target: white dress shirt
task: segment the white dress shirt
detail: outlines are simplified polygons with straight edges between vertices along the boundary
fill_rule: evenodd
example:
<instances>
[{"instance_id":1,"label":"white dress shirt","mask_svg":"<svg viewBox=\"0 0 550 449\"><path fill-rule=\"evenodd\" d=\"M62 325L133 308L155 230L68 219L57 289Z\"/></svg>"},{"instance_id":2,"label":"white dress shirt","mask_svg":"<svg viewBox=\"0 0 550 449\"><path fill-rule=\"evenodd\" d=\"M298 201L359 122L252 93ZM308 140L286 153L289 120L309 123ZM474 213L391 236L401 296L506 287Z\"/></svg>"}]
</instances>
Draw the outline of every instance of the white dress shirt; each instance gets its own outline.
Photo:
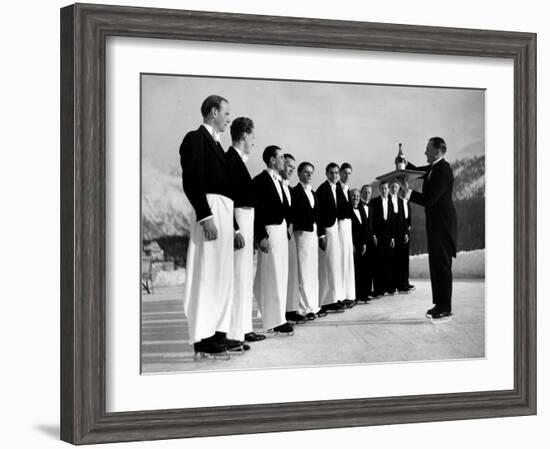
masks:
<instances>
[{"instance_id":1,"label":"white dress shirt","mask_svg":"<svg viewBox=\"0 0 550 449\"><path fill-rule=\"evenodd\" d=\"M336 206L337 205L337 201L336 188L337 187L336 184L329 181L329 186L330 184L331 189L335 202Z\"/></svg>"},{"instance_id":2,"label":"white dress shirt","mask_svg":"<svg viewBox=\"0 0 550 449\"><path fill-rule=\"evenodd\" d=\"M359 222L362 223L361 215L359 209L357 208L353 208L353 210L355 214L358 219Z\"/></svg>"},{"instance_id":3,"label":"white dress shirt","mask_svg":"<svg viewBox=\"0 0 550 449\"><path fill-rule=\"evenodd\" d=\"M388 213L388 198L381 197L383 210L383 217L385 221L387 221Z\"/></svg>"},{"instance_id":4,"label":"white dress shirt","mask_svg":"<svg viewBox=\"0 0 550 449\"><path fill-rule=\"evenodd\" d=\"M314 198L311 185L307 184L307 185L301 182L300 183L304 190L309 201L311 207L314 208L315 204Z\"/></svg>"},{"instance_id":5,"label":"white dress shirt","mask_svg":"<svg viewBox=\"0 0 550 449\"><path fill-rule=\"evenodd\" d=\"M289 188L289 181L281 178L280 177L284 192L288 202L288 205L291 206L291 196Z\"/></svg>"},{"instance_id":6,"label":"white dress shirt","mask_svg":"<svg viewBox=\"0 0 550 449\"><path fill-rule=\"evenodd\" d=\"M408 201L405 199L403 199L404 205L404 213L405 219L408 219Z\"/></svg>"},{"instance_id":7,"label":"white dress shirt","mask_svg":"<svg viewBox=\"0 0 550 449\"><path fill-rule=\"evenodd\" d=\"M283 202L283 194L280 182L279 181L280 177L278 173L274 170L266 167L266 171L270 176L275 186L280 198L281 202Z\"/></svg>"},{"instance_id":8,"label":"white dress shirt","mask_svg":"<svg viewBox=\"0 0 550 449\"><path fill-rule=\"evenodd\" d=\"M340 183L344 194L345 199L349 202L348 200L348 196L349 186L343 183Z\"/></svg>"},{"instance_id":9,"label":"white dress shirt","mask_svg":"<svg viewBox=\"0 0 550 449\"><path fill-rule=\"evenodd\" d=\"M393 209L394 213L398 213L398 199L397 195L391 195L391 200L393 205Z\"/></svg>"}]
</instances>

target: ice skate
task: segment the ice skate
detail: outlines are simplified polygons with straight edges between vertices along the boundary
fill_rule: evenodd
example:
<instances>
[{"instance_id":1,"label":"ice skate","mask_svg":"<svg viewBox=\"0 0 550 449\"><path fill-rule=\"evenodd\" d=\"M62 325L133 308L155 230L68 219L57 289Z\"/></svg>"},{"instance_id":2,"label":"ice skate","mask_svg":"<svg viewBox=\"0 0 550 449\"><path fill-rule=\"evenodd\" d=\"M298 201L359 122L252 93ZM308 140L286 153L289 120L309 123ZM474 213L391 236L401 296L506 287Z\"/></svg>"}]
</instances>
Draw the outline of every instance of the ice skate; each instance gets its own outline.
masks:
<instances>
[{"instance_id":1,"label":"ice skate","mask_svg":"<svg viewBox=\"0 0 550 449\"><path fill-rule=\"evenodd\" d=\"M227 347L227 351L231 353L243 354L247 351L250 350L250 346L243 341L228 339L227 339L223 342Z\"/></svg>"},{"instance_id":2,"label":"ice skate","mask_svg":"<svg viewBox=\"0 0 550 449\"><path fill-rule=\"evenodd\" d=\"M204 341L204 340L194 344L194 360L199 361L210 358L220 358L228 360L231 358L227 350L227 346L213 341Z\"/></svg>"},{"instance_id":3,"label":"ice skate","mask_svg":"<svg viewBox=\"0 0 550 449\"><path fill-rule=\"evenodd\" d=\"M289 322L296 324L301 324L305 322L305 317L297 312L295 311L290 311L292 312L287 312L285 315L286 320Z\"/></svg>"},{"instance_id":4,"label":"ice skate","mask_svg":"<svg viewBox=\"0 0 550 449\"><path fill-rule=\"evenodd\" d=\"M289 324L288 322L281 325L275 327L270 331L276 334L285 334L288 336L293 336L294 334L294 327L290 322Z\"/></svg>"},{"instance_id":5,"label":"ice skate","mask_svg":"<svg viewBox=\"0 0 550 449\"><path fill-rule=\"evenodd\" d=\"M454 315L450 312L442 312L436 311L429 315L429 319L430 319L432 323L436 324L448 322L452 320L452 315Z\"/></svg>"},{"instance_id":6,"label":"ice skate","mask_svg":"<svg viewBox=\"0 0 550 449\"><path fill-rule=\"evenodd\" d=\"M335 302L330 304L324 305L320 309L326 312L330 312L343 313L345 308L345 306L339 302Z\"/></svg>"}]
</instances>

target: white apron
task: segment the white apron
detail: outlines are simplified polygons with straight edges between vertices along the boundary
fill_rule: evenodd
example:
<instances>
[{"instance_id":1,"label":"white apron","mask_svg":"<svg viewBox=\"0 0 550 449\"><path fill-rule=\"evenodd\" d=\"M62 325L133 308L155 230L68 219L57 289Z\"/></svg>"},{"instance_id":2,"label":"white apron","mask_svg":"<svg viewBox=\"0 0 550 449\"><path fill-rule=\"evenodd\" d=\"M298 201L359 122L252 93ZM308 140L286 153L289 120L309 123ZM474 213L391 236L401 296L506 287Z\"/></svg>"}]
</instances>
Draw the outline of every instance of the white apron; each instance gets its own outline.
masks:
<instances>
[{"instance_id":1,"label":"white apron","mask_svg":"<svg viewBox=\"0 0 550 449\"><path fill-rule=\"evenodd\" d=\"M318 240L316 226L315 223L313 232L299 231L294 233L294 238L296 242L297 252L297 265L299 293L299 301L298 310L300 314L305 315L309 313L317 313L319 310L319 283L318 270L319 265Z\"/></svg>"},{"instance_id":2,"label":"white apron","mask_svg":"<svg viewBox=\"0 0 550 449\"><path fill-rule=\"evenodd\" d=\"M355 300L356 293L355 288L355 275L353 249L352 222L350 218L346 218L338 221L338 227L341 250L342 287L343 289L343 299Z\"/></svg>"},{"instance_id":3,"label":"white apron","mask_svg":"<svg viewBox=\"0 0 550 449\"><path fill-rule=\"evenodd\" d=\"M289 249L288 256L289 264L288 281L287 296L286 311L299 311L299 283L298 272L297 249L296 241L292 231L292 226L291 224L289 230L291 237L288 243Z\"/></svg>"},{"instance_id":4,"label":"white apron","mask_svg":"<svg viewBox=\"0 0 550 449\"><path fill-rule=\"evenodd\" d=\"M253 234L254 208L235 208L235 217L239 227L239 231L245 242L244 248L234 251L234 285L233 304L231 310L231 319L227 338L243 341L246 333L252 332L252 313L253 291L254 267L253 259L254 247Z\"/></svg>"},{"instance_id":5,"label":"white apron","mask_svg":"<svg viewBox=\"0 0 550 449\"><path fill-rule=\"evenodd\" d=\"M254 292L262 317L264 330L272 329L277 326L286 323L285 315L288 277L288 243L286 221L279 225L270 225L266 226L270 248L268 254L258 249L257 268L254 284Z\"/></svg>"},{"instance_id":6,"label":"white apron","mask_svg":"<svg viewBox=\"0 0 550 449\"><path fill-rule=\"evenodd\" d=\"M341 264L342 258L338 228L338 224L337 222L332 226L325 229L326 241L326 247L325 251L318 249L319 259L319 305L324 305L333 303L344 298L342 284L342 269Z\"/></svg>"},{"instance_id":7,"label":"white apron","mask_svg":"<svg viewBox=\"0 0 550 449\"><path fill-rule=\"evenodd\" d=\"M217 228L217 239L209 242L205 239L202 225L196 222L195 213L190 217L190 237L187 255L186 276L184 290L183 307L188 320L190 344L212 336L216 331L227 332L233 294L233 201L225 196L214 194L207 194L207 200L212 212L214 223Z\"/></svg>"}]
</instances>

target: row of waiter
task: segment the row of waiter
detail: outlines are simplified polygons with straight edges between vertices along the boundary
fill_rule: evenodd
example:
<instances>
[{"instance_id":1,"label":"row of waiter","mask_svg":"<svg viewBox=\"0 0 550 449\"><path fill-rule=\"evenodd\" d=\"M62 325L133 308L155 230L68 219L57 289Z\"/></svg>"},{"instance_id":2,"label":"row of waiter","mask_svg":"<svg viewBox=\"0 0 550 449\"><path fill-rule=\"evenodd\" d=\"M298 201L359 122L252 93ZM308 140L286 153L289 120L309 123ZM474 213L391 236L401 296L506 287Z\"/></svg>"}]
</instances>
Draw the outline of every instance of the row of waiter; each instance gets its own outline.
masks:
<instances>
[{"instance_id":1,"label":"row of waiter","mask_svg":"<svg viewBox=\"0 0 550 449\"><path fill-rule=\"evenodd\" d=\"M372 186L364 185L360 190L349 188L353 169L350 163L329 163L325 169L326 179L315 191L310 184L316 167L310 162L300 162L297 167L298 182L291 188L291 178L296 170L296 159L276 145L267 146L261 155L266 169L252 179L246 165L255 141L254 123L250 118L240 117L230 122L229 101L214 94L205 99L201 107L203 122L198 129L187 133L180 147L183 189L195 212L191 218L184 300L184 309L188 320L189 338L197 355L214 354L251 349L248 343L264 340L266 335L253 332L252 323L253 297L257 301L264 330L293 335L294 324L314 320L384 295L409 292L408 270L410 223L410 205L398 195L398 182L383 182L379 184L380 195L372 199ZM230 124L232 146L226 151L222 150L219 135ZM258 256L254 270L254 253Z\"/></svg>"}]
</instances>

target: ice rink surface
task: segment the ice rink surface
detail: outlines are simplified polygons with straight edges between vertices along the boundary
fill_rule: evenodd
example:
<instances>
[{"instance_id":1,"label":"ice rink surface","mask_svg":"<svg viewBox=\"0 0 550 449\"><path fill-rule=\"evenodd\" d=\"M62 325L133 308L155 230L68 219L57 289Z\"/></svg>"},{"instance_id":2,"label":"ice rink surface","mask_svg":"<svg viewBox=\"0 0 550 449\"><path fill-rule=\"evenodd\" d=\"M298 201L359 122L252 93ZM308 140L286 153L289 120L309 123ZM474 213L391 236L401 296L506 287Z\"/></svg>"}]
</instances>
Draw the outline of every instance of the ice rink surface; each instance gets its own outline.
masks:
<instances>
[{"instance_id":1,"label":"ice rink surface","mask_svg":"<svg viewBox=\"0 0 550 449\"><path fill-rule=\"evenodd\" d=\"M187 341L187 324L182 305L183 290L182 286L156 288L154 294L142 294L142 372L146 374L191 371L237 370L391 362L483 358L485 354L485 283L483 279L469 280L455 280L453 284L453 316L451 321L435 324L424 317L426 310L432 306L429 280L411 280L417 289L409 294L388 296L348 309L343 313L331 313L326 317L295 326L294 336L268 334L267 340L250 344L251 350L244 353L231 355L230 360L218 359L194 361L192 348ZM254 330L261 333L261 319L257 317L256 304L254 304Z\"/></svg>"}]
</instances>

